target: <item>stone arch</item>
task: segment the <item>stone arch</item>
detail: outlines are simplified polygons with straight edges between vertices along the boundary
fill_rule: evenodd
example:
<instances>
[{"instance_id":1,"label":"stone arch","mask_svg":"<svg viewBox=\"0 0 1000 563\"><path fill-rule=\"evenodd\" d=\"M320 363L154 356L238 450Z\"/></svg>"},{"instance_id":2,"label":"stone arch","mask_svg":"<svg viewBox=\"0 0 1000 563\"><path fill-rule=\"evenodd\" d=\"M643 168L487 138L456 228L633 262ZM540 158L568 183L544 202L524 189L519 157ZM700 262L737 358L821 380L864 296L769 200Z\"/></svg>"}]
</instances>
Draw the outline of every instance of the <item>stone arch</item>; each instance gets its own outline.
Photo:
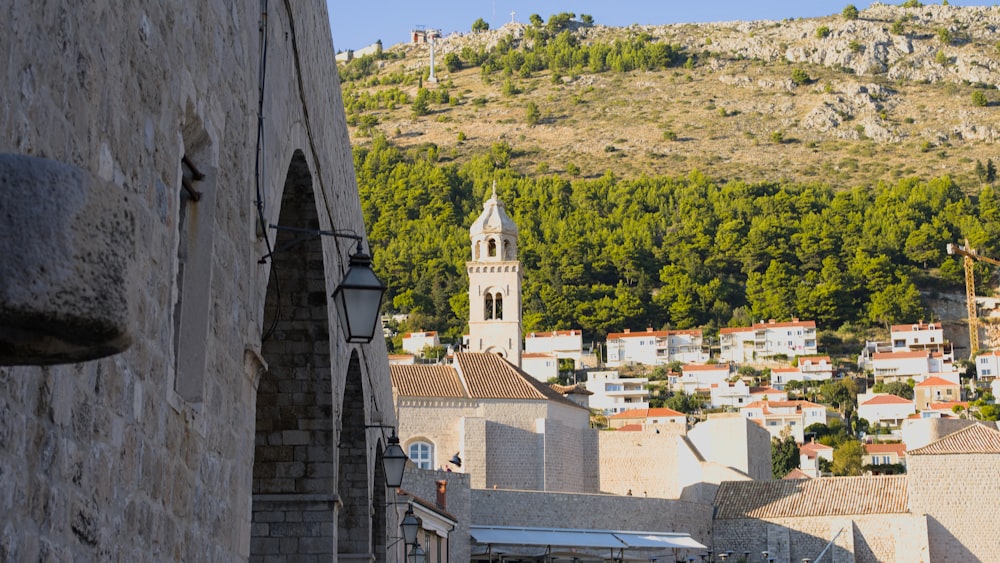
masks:
<instances>
[{"instance_id":1,"label":"stone arch","mask_svg":"<svg viewBox=\"0 0 1000 563\"><path fill-rule=\"evenodd\" d=\"M324 278L323 253L319 237L290 246L270 258L270 273L264 310L261 353L268 367L260 382L257 392L250 561L294 561L304 552L331 559L335 552L335 497L334 466L335 434L327 298L325 289L317 289L314 280ZM296 150L290 162L282 194L278 224L303 229L319 229L319 222L310 170L302 152ZM277 230L274 249L295 240L297 233Z\"/></svg>"},{"instance_id":2,"label":"stone arch","mask_svg":"<svg viewBox=\"0 0 1000 563\"><path fill-rule=\"evenodd\" d=\"M487 242L487 255L490 257L497 257L497 243L496 239L490 237Z\"/></svg>"},{"instance_id":3,"label":"stone arch","mask_svg":"<svg viewBox=\"0 0 1000 563\"><path fill-rule=\"evenodd\" d=\"M359 353L355 348L351 354L344 384L341 408L341 430L338 443L337 460L337 487L340 504L337 520L337 550L343 560L343 555L352 554L349 559L371 553L371 539L376 532L371 527L376 517L373 505L370 501L367 438L365 411L366 399ZM379 481L374 482L374 487L384 489L384 477Z\"/></svg>"},{"instance_id":4,"label":"stone arch","mask_svg":"<svg viewBox=\"0 0 1000 563\"><path fill-rule=\"evenodd\" d=\"M502 292L495 292L494 303L495 310L494 317L498 320L503 320L503 297Z\"/></svg>"}]
</instances>

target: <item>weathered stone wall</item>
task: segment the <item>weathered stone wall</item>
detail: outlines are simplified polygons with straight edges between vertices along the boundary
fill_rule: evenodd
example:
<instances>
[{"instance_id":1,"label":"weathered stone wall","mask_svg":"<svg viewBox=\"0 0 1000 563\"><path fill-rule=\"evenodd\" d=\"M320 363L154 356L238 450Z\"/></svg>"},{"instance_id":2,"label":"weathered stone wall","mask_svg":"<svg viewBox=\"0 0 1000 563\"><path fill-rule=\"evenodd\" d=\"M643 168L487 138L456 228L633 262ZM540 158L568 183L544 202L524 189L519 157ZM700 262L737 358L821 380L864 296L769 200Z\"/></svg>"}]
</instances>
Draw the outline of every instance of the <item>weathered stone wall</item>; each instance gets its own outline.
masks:
<instances>
[{"instance_id":1,"label":"weathered stone wall","mask_svg":"<svg viewBox=\"0 0 1000 563\"><path fill-rule=\"evenodd\" d=\"M633 496L645 496L666 499L680 498L681 488L678 478L679 465L678 454L679 439L684 430L678 426L675 430L674 426L664 426L658 434L652 428L641 431L603 431L599 433L600 449L600 491L624 496L630 491Z\"/></svg>"},{"instance_id":2,"label":"weathered stone wall","mask_svg":"<svg viewBox=\"0 0 1000 563\"><path fill-rule=\"evenodd\" d=\"M688 437L705 459L737 469L758 480L766 480L772 478L771 461L770 435L767 431L739 414L725 414L723 415L710 415L708 419L696 425L688 431Z\"/></svg>"},{"instance_id":3,"label":"weathered stone wall","mask_svg":"<svg viewBox=\"0 0 1000 563\"><path fill-rule=\"evenodd\" d=\"M434 469L443 468L455 453L462 452L464 448L463 427L462 420L468 416L475 416L479 406L476 401L464 399L444 399L399 397L398 401L400 424L400 435L403 440L402 446L405 452L411 443L421 441L434 444ZM468 467L468 453L463 457L463 466Z\"/></svg>"},{"instance_id":4,"label":"weathered stone wall","mask_svg":"<svg viewBox=\"0 0 1000 563\"><path fill-rule=\"evenodd\" d=\"M982 561L997 561L998 554L997 524L1000 520L1000 465L995 454L959 454L955 455L912 455L907 458L908 492L911 513L927 516L927 532L930 542L930 559L935 562Z\"/></svg>"},{"instance_id":5,"label":"weathered stone wall","mask_svg":"<svg viewBox=\"0 0 1000 563\"><path fill-rule=\"evenodd\" d=\"M454 530L449 534L448 549L449 556L448 563L470 561L470 538L469 533L471 502L470 475L444 471L422 471L409 469L404 476L404 490L432 503L436 503L437 496L437 481L446 481L445 507L440 507L454 517L458 521Z\"/></svg>"},{"instance_id":6,"label":"weathered stone wall","mask_svg":"<svg viewBox=\"0 0 1000 563\"><path fill-rule=\"evenodd\" d=\"M653 498L524 491L474 490L471 495L471 521L477 525L629 530L688 533L696 540L707 546L712 545L712 506L703 504Z\"/></svg>"},{"instance_id":7,"label":"weathered stone wall","mask_svg":"<svg viewBox=\"0 0 1000 563\"><path fill-rule=\"evenodd\" d=\"M132 216L133 236L121 240L127 275L122 280L133 344L126 352L101 360L55 367L0 368L0 561L229 561L249 558L257 378L264 368L261 344L272 264L257 261L268 252L257 223L255 186L260 186L265 224L278 223L281 195L297 152L311 180L318 228L364 231L326 11L322 3L269 2L267 69L259 185L255 175L260 3L164 0L116 3L16 2L7 7L0 46L5 62L0 71L0 151L46 157L78 167L96 179L91 189L108 191ZM328 361L331 384L324 428L333 430L333 450L345 435L365 445L354 471L364 471L364 490L351 490L349 497L373 498L377 432L366 431L355 416L342 424L342 399L351 351L358 351L364 422L381 413L389 425L392 413L386 354L381 340L362 346L345 344L333 308L319 308L330 333L314 341ZM301 265L324 278L315 294L329 296L340 279L353 242L325 237L320 242L320 264ZM207 176L193 184L207 199L183 202L181 177L191 172L180 161L186 154ZM380 521L378 502L364 502L371 523ZM200 307L179 306L202 298ZM20 244L4 238L1 247Z\"/></svg>"},{"instance_id":8,"label":"weathered stone wall","mask_svg":"<svg viewBox=\"0 0 1000 563\"><path fill-rule=\"evenodd\" d=\"M597 472L598 453L595 446L596 430L589 428L570 427L553 420L542 420L539 424L543 427L544 467L544 489L548 491L594 493L599 492L599 482Z\"/></svg>"},{"instance_id":9,"label":"weathered stone wall","mask_svg":"<svg viewBox=\"0 0 1000 563\"><path fill-rule=\"evenodd\" d=\"M872 515L762 519L717 519L713 525L714 550L719 552L732 550L737 553L750 552L756 557L765 551L779 563L795 563L807 558L814 560L833 541L823 560L838 563L876 563L888 561L924 562L932 560L928 555L928 529L926 521L922 516L907 514Z\"/></svg>"}]
</instances>

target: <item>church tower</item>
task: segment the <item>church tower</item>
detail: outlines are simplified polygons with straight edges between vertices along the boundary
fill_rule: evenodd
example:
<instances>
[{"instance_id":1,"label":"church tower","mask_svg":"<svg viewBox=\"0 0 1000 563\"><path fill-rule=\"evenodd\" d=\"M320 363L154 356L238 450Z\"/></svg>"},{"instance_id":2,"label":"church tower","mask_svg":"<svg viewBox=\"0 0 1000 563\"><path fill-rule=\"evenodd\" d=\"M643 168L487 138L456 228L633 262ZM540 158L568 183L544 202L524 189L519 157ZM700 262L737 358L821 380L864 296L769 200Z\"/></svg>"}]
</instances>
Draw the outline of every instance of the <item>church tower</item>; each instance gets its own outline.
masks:
<instances>
[{"instance_id":1,"label":"church tower","mask_svg":"<svg viewBox=\"0 0 1000 563\"><path fill-rule=\"evenodd\" d=\"M503 203L498 200L494 183L491 198L485 202L483 211L470 228L472 260L468 262L470 316L469 323L469 352L497 353L516 366L520 368L522 351L521 296L521 276L520 263L517 259L517 226L506 213Z\"/></svg>"}]
</instances>

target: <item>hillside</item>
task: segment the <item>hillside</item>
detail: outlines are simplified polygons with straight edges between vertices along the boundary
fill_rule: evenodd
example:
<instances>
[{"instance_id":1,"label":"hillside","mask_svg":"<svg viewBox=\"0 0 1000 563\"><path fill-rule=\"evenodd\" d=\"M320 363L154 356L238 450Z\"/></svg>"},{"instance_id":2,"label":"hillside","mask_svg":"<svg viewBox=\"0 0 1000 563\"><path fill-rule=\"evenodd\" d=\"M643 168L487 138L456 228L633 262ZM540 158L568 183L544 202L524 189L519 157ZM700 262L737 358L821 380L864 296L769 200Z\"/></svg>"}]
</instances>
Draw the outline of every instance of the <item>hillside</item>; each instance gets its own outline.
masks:
<instances>
[{"instance_id":1,"label":"hillside","mask_svg":"<svg viewBox=\"0 0 1000 563\"><path fill-rule=\"evenodd\" d=\"M994 187L998 137L1000 8L904 7L877 5L850 19L841 14L809 20L609 28L581 23L561 14L536 23L441 38L435 42L436 85L428 79L428 45L397 45L343 66L341 74L362 200L378 272L390 284L390 309L411 313L411 329L441 330L453 339L461 334L468 309L464 272L469 228L492 181L521 229L520 258L525 264L524 329L584 328L586 336L600 338L606 331L651 326L715 328L762 318L814 318L826 329L860 330L940 316L927 299L962 289L961 263L943 252L946 242L968 239L988 255L1000 255L1000 209ZM980 264L976 278L982 295L992 291L992 271Z\"/></svg>"},{"instance_id":2,"label":"hillside","mask_svg":"<svg viewBox=\"0 0 1000 563\"><path fill-rule=\"evenodd\" d=\"M917 8L875 5L850 21L839 14L813 19L609 28L572 23L572 34L582 44L647 35L680 49L682 63L660 71L590 73L585 66L565 73L553 82L551 71L514 74L510 79L521 93L505 96L503 72L494 72L486 83L478 65L448 73L443 64L447 54L494 46L505 37L522 40L531 24L508 24L497 30L444 37L436 41L437 75L456 103L432 105L430 114L415 118L409 103L367 112L379 121L375 128L403 147L433 142L445 158L466 159L501 139L511 144L518 156L513 164L526 175L540 170L564 174L568 163L577 166L583 176L598 176L610 168L619 176L684 174L693 169L721 179L821 181L845 186L866 185L911 176L927 178L947 174L969 188L976 186L975 162L997 157L1000 68L1000 8L929 5ZM396 45L386 52L400 59L379 61L378 77L426 72L430 49L423 45ZM418 83L378 85L362 80L345 83L345 100L360 91L371 93L398 88L413 100ZM538 123L530 126L525 112L532 102L539 108ZM365 144L369 131L355 126L352 141ZM810 77L808 83L796 84L791 75L798 68ZM984 93L988 106L974 105L973 91Z\"/></svg>"}]
</instances>

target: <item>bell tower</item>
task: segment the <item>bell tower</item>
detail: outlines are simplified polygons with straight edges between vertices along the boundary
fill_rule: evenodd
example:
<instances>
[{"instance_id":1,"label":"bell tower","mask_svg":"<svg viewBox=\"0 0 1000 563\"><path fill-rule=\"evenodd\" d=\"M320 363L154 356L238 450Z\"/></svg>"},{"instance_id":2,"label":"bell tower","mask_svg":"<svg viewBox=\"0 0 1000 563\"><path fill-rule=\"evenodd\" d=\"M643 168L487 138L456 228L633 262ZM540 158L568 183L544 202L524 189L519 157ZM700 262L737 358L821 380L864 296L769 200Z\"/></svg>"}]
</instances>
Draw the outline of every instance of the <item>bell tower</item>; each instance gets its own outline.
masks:
<instances>
[{"instance_id":1,"label":"bell tower","mask_svg":"<svg viewBox=\"0 0 1000 563\"><path fill-rule=\"evenodd\" d=\"M503 203L498 200L494 181L491 197L484 204L482 212L470 229L472 259L468 263L470 316L469 323L469 352L497 353L516 366L520 368L522 351L521 294L521 276L520 263L517 258L517 226L506 213Z\"/></svg>"}]
</instances>

